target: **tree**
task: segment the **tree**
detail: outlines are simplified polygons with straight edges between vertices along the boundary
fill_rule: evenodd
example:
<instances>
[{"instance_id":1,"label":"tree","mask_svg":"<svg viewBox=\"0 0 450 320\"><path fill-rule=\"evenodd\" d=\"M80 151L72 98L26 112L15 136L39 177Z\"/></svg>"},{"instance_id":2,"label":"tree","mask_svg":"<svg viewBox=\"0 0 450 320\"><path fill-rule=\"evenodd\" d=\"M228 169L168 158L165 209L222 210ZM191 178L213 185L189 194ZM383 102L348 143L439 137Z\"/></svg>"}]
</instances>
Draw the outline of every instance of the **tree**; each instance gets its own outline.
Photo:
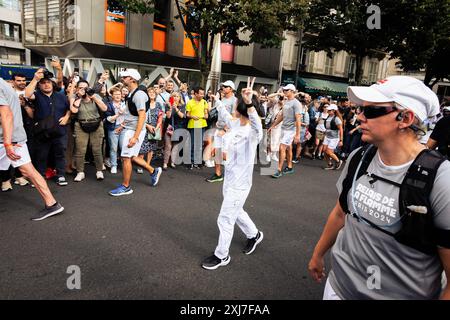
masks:
<instances>
[{"instance_id":1,"label":"tree","mask_svg":"<svg viewBox=\"0 0 450 320\"><path fill-rule=\"evenodd\" d=\"M390 32L393 36L390 42L389 47L391 57L400 59L398 65L405 71L417 71L425 69L425 75L424 82L427 86L432 87L439 81L445 78L450 79L450 0L425 0L407 1L403 0L386 7L384 14L385 20L390 21Z\"/></svg>"},{"instance_id":2,"label":"tree","mask_svg":"<svg viewBox=\"0 0 450 320\"><path fill-rule=\"evenodd\" d=\"M361 85L362 69L362 61L365 56L382 59L388 53L391 59L396 58L400 59L398 65L405 71L418 71L425 68L425 76L424 83L430 87L443 78L448 78L450 73L450 26L448 22L450 17L450 0L336 0L317 0L311 2L306 25L306 31L313 35L307 41L306 46L317 51L324 50L330 55L335 51L344 50L356 56L356 82ZM376 5L380 10L380 28L368 29L367 22L371 17L371 13L366 13L371 5Z\"/></svg>"},{"instance_id":3,"label":"tree","mask_svg":"<svg viewBox=\"0 0 450 320\"><path fill-rule=\"evenodd\" d=\"M381 60L386 56L385 51L388 45L387 36L382 29L368 29L367 22L371 15L367 13L368 7L375 1L353 0L317 0L311 1L308 13L308 17L305 23L305 29L311 36L306 39L305 46L316 51L320 51L324 50L331 57L333 53L343 50L356 56L356 63L355 80L358 85L362 83L362 62L364 57L375 57Z\"/></svg>"},{"instance_id":4,"label":"tree","mask_svg":"<svg viewBox=\"0 0 450 320\"><path fill-rule=\"evenodd\" d=\"M265 47L280 47L283 39L283 30L294 30L298 28L295 18L305 14L306 0L292 0L288 1L278 0L191 0L184 1L175 0L177 11L176 19L180 19L184 30L189 38L195 51L199 69L202 75L202 86L206 84L212 58L212 45L215 34L221 33L223 42L229 43L238 46L245 46L251 43L259 43ZM124 8L130 12L144 14L151 14L155 12L155 0L117 0ZM245 32L249 32L250 36L248 40L241 37ZM199 41L195 41L195 36L199 36Z\"/></svg>"}]
</instances>

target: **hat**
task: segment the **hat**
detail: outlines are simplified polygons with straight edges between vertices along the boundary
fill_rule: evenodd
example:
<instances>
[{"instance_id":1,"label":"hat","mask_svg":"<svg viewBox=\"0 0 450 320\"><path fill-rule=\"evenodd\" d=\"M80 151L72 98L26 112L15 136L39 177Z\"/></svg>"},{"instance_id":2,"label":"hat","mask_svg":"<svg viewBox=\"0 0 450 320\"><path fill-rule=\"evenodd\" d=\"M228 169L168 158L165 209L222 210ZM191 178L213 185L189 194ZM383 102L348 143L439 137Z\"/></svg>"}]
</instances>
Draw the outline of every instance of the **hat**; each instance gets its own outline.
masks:
<instances>
[{"instance_id":1,"label":"hat","mask_svg":"<svg viewBox=\"0 0 450 320\"><path fill-rule=\"evenodd\" d=\"M331 104L325 109L330 110L338 110L338 108L336 104Z\"/></svg>"},{"instance_id":2,"label":"hat","mask_svg":"<svg viewBox=\"0 0 450 320\"><path fill-rule=\"evenodd\" d=\"M394 102L406 109L413 111L417 118L422 121L439 114L439 102L435 93L422 82L415 78L407 76L391 76L374 84L369 87L352 86L348 87L347 92L349 99L357 104L361 105L365 102L383 103L386 102Z\"/></svg>"},{"instance_id":3,"label":"hat","mask_svg":"<svg viewBox=\"0 0 450 320\"><path fill-rule=\"evenodd\" d=\"M285 86L284 85L283 90L289 90L296 91L296 87L292 84L289 84Z\"/></svg>"},{"instance_id":4,"label":"hat","mask_svg":"<svg viewBox=\"0 0 450 320\"><path fill-rule=\"evenodd\" d=\"M128 77L128 76L132 78L137 81L139 81L141 78L141 76L139 72L135 69L126 69L126 70L121 72L120 75L120 77Z\"/></svg>"},{"instance_id":5,"label":"hat","mask_svg":"<svg viewBox=\"0 0 450 320\"><path fill-rule=\"evenodd\" d=\"M236 90L235 87L234 83L230 80L229 80L227 81L226 81L220 84L220 86L223 86L232 88L232 90Z\"/></svg>"},{"instance_id":6,"label":"hat","mask_svg":"<svg viewBox=\"0 0 450 320\"><path fill-rule=\"evenodd\" d=\"M445 108L444 106L442 110L445 111L450 111L450 106L445 106Z\"/></svg>"}]
</instances>

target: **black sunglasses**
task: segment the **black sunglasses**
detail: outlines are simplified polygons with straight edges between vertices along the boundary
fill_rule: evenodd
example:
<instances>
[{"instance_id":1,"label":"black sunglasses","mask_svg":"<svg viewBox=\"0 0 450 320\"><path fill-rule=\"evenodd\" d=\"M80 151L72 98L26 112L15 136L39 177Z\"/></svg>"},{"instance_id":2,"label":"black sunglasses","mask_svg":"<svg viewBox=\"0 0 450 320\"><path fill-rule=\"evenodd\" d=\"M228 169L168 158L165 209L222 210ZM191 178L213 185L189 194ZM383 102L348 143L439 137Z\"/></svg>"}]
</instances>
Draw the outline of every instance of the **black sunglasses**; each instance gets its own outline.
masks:
<instances>
[{"instance_id":1,"label":"black sunglasses","mask_svg":"<svg viewBox=\"0 0 450 320\"><path fill-rule=\"evenodd\" d=\"M380 117L388 114L398 110L397 107L393 106L379 106L370 105L366 106L361 106L359 107L361 111L367 119L372 119Z\"/></svg>"}]
</instances>

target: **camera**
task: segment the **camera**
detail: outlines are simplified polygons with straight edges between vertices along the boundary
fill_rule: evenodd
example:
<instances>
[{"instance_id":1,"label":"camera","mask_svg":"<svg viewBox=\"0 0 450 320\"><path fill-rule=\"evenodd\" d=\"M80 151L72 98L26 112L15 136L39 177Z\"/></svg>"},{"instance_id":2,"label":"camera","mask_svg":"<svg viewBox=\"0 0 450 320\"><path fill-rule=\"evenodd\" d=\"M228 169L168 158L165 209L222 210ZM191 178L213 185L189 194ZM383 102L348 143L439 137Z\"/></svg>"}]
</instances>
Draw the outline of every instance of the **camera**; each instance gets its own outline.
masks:
<instances>
[{"instance_id":1,"label":"camera","mask_svg":"<svg viewBox=\"0 0 450 320\"><path fill-rule=\"evenodd\" d=\"M95 94L95 90L92 88L87 88L86 91L85 91L88 96L93 96Z\"/></svg>"},{"instance_id":2,"label":"camera","mask_svg":"<svg viewBox=\"0 0 450 320\"><path fill-rule=\"evenodd\" d=\"M50 79L54 77L53 73L48 70L49 69L44 69L43 72L44 79Z\"/></svg>"}]
</instances>

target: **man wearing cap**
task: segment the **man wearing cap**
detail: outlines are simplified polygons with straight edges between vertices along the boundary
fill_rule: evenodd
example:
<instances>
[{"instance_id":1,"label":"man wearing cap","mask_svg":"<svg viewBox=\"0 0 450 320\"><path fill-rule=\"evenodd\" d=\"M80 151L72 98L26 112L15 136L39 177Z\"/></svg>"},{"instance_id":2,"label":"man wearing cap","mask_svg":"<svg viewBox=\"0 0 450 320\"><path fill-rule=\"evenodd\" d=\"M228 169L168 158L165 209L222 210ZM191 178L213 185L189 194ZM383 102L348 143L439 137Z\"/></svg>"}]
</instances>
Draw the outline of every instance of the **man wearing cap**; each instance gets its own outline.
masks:
<instances>
[{"instance_id":1,"label":"man wearing cap","mask_svg":"<svg viewBox=\"0 0 450 320\"><path fill-rule=\"evenodd\" d=\"M127 109L124 120L119 130L124 130L121 134L121 154L123 165L123 183L108 193L112 196L121 196L134 193L130 185L132 172L132 163L136 164L150 173L150 184L155 187L158 183L162 170L161 168L154 168L148 164L144 159L138 157L140 149L146 133L145 123L147 106L149 103L149 98L146 92L138 88L141 77L139 73L136 69L128 69L120 74L122 83L128 88L129 92L127 100ZM132 110L138 114L138 116L134 115Z\"/></svg>"},{"instance_id":2,"label":"man wearing cap","mask_svg":"<svg viewBox=\"0 0 450 320\"><path fill-rule=\"evenodd\" d=\"M445 106L442 112L443 116L436 124L433 131L428 139L427 146L429 149L433 149L437 148L440 153L446 156L450 159L450 106Z\"/></svg>"},{"instance_id":3,"label":"man wearing cap","mask_svg":"<svg viewBox=\"0 0 450 320\"><path fill-rule=\"evenodd\" d=\"M41 175L45 176L49 156L53 157L55 163L56 175L56 181L58 185L63 186L68 184L65 178L65 171L66 165L65 156L67 144L67 125L69 122L71 112L67 96L63 93L56 91L54 81L51 79L54 75L43 69L43 68L38 69L29 85L25 88L25 98L33 101L35 128L34 132L33 161L37 169ZM45 130L39 130L39 124L45 122L51 116L53 116L54 127ZM51 150L53 154L49 154Z\"/></svg>"},{"instance_id":4,"label":"man wearing cap","mask_svg":"<svg viewBox=\"0 0 450 320\"><path fill-rule=\"evenodd\" d=\"M216 130L214 136L215 167L215 173L212 177L207 179L206 181L211 182L220 182L224 180L222 173L222 169L221 165L222 161L223 140L223 136L228 128L226 128L226 119L223 119L223 113L218 113L218 119L216 125ZM237 105L237 99L234 94L235 88L234 83L230 80L229 80L221 84L223 95L221 102L228 114L233 115Z\"/></svg>"},{"instance_id":5,"label":"man wearing cap","mask_svg":"<svg viewBox=\"0 0 450 320\"><path fill-rule=\"evenodd\" d=\"M450 162L439 156L429 153L418 140L420 124L427 118L434 116L440 111L437 96L419 80L405 76L392 76L369 87L348 87L348 98L363 110L357 117L361 124L362 140L373 145L364 149L358 149L351 153L337 185L338 191L342 194L330 214L322 234L315 248L308 268L314 280L320 281L325 277L324 256L331 248L332 263L325 286L324 299L450 299L450 284L441 290L441 274L444 269L448 279L450 275L450 198L447 193L450 188ZM400 202L400 190L419 188L417 176L430 177L429 172L435 172L434 183L426 198L427 206L411 205L410 196L403 194ZM422 214L428 214L425 219L433 221L424 228L431 233L433 240L426 243L430 251L426 251L416 245L425 237L429 237L430 233L416 229L412 232L405 226L411 226L412 216L419 220ZM416 164L417 159L424 159L423 155L438 160L432 171L425 171L425 167ZM415 241L407 242L397 235L408 234ZM359 160L356 164L351 161L357 155ZM418 196L413 203L420 203ZM409 172L412 167L420 169ZM365 170L358 172L363 165ZM366 160L367 153L372 156ZM405 176L409 177L404 185ZM351 171L353 176L347 179ZM411 174L416 175L413 181ZM360 150L366 150L363 155Z\"/></svg>"},{"instance_id":6,"label":"man wearing cap","mask_svg":"<svg viewBox=\"0 0 450 320\"><path fill-rule=\"evenodd\" d=\"M282 113L271 126L268 130L268 133L282 121L282 133L280 141L278 171L271 176L274 178L279 178L283 175L294 173L293 164L293 157L292 144L293 142L297 144L300 142L301 119L301 104L295 97L296 88L293 84L289 84L283 87L283 92L286 97L283 108ZM287 160L287 167L283 170L284 160Z\"/></svg>"},{"instance_id":7,"label":"man wearing cap","mask_svg":"<svg viewBox=\"0 0 450 320\"><path fill-rule=\"evenodd\" d=\"M7 170L11 165L15 168L19 168L22 174L32 182L41 195L45 203L45 208L32 216L32 220L37 221L42 220L62 212L64 209L54 198L45 180L33 166L31 161L26 142L27 136L23 126L21 110L19 98L10 85L0 78L0 170Z\"/></svg>"}]
</instances>

